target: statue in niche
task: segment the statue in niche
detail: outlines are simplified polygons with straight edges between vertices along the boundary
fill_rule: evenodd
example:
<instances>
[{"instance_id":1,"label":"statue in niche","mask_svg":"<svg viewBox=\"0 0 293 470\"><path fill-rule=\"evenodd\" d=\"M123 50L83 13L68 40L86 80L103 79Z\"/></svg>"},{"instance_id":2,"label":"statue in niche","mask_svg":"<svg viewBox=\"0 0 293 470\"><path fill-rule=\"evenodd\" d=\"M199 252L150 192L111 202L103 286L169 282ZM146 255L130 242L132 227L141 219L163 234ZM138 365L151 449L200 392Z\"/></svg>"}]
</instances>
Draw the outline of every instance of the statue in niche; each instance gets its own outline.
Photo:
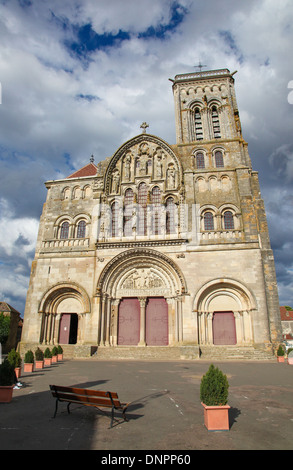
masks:
<instances>
[{"instance_id":1,"label":"statue in niche","mask_svg":"<svg viewBox=\"0 0 293 470\"><path fill-rule=\"evenodd\" d=\"M100 231L102 238L107 239L108 239L110 230L111 216L111 211L109 206L105 204L101 212L101 220Z\"/></svg>"},{"instance_id":2,"label":"statue in niche","mask_svg":"<svg viewBox=\"0 0 293 470\"><path fill-rule=\"evenodd\" d=\"M139 160L139 171L140 175L144 175L147 174L147 167L149 158L149 154L150 150L148 144L146 143L142 143L139 148L138 152Z\"/></svg>"},{"instance_id":3,"label":"statue in niche","mask_svg":"<svg viewBox=\"0 0 293 470\"><path fill-rule=\"evenodd\" d=\"M125 180L128 181L131 179L131 154L130 152L126 154L124 162L125 162Z\"/></svg>"},{"instance_id":4,"label":"statue in niche","mask_svg":"<svg viewBox=\"0 0 293 470\"><path fill-rule=\"evenodd\" d=\"M169 168L168 166L166 177L167 175L167 188L170 189L175 189L176 171L173 164L169 164Z\"/></svg>"},{"instance_id":5,"label":"statue in niche","mask_svg":"<svg viewBox=\"0 0 293 470\"><path fill-rule=\"evenodd\" d=\"M117 168L113 171L112 176L112 193L118 194L120 185L120 177L119 170Z\"/></svg>"},{"instance_id":6,"label":"statue in niche","mask_svg":"<svg viewBox=\"0 0 293 470\"><path fill-rule=\"evenodd\" d=\"M155 169L155 178L161 179L162 177L162 156L157 155Z\"/></svg>"}]
</instances>

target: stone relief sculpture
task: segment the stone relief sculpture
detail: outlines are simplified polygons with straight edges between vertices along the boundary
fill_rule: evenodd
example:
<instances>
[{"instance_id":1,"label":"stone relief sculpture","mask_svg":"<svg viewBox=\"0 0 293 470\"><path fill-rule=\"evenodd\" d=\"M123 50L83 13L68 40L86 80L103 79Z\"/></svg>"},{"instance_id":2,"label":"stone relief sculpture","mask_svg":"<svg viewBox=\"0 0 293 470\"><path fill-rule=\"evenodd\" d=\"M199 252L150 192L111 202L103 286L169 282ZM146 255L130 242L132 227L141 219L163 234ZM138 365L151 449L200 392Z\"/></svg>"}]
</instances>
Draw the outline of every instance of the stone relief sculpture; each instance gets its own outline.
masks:
<instances>
[{"instance_id":1,"label":"stone relief sculpture","mask_svg":"<svg viewBox=\"0 0 293 470\"><path fill-rule=\"evenodd\" d=\"M176 183L176 171L173 163L169 163L169 165L166 174L166 183L167 189L175 189Z\"/></svg>"}]
</instances>

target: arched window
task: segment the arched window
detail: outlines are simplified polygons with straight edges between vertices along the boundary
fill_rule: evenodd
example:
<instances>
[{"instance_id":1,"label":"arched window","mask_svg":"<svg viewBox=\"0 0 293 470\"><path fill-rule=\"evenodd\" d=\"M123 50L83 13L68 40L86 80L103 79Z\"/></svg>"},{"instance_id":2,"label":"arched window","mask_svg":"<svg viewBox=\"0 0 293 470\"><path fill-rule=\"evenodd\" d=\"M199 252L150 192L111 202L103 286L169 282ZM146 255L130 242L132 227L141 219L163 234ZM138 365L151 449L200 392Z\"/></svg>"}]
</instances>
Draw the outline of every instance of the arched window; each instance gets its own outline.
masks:
<instances>
[{"instance_id":1,"label":"arched window","mask_svg":"<svg viewBox=\"0 0 293 470\"><path fill-rule=\"evenodd\" d=\"M205 212L204 217L204 230L214 230L214 220L212 212Z\"/></svg>"},{"instance_id":2,"label":"arched window","mask_svg":"<svg viewBox=\"0 0 293 470\"><path fill-rule=\"evenodd\" d=\"M152 233L156 235L160 234L160 216L161 196L161 191L159 187L155 185L152 190L151 196L152 208L152 215L153 213L152 222Z\"/></svg>"},{"instance_id":3,"label":"arched window","mask_svg":"<svg viewBox=\"0 0 293 470\"><path fill-rule=\"evenodd\" d=\"M169 234L175 233L175 206L174 199L171 197L169 197L166 202L166 233Z\"/></svg>"},{"instance_id":4,"label":"arched window","mask_svg":"<svg viewBox=\"0 0 293 470\"><path fill-rule=\"evenodd\" d=\"M77 238L85 238L86 228L86 222L84 220L80 220L77 226Z\"/></svg>"},{"instance_id":5,"label":"arched window","mask_svg":"<svg viewBox=\"0 0 293 470\"><path fill-rule=\"evenodd\" d=\"M118 235L118 222L119 210L119 206L118 202L114 202L111 207L112 219L112 237L117 237Z\"/></svg>"},{"instance_id":6,"label":"arched window","mask_svg":"<svg viewBox=\"0 0 293 470\"><path fill-rule=\"evenodd\" d=\"M124 234L126 236L131 236L132 234L132 217L133 209L134 195L133 190L129 188L130 189L127 189L125 193L124 206L124 222L123 220Z\"/></svg>"},{"instance_id":7,"label":"arched window","mask_svg":"<svg viewBox=\"0 0 293 470\"><path fill-rule=\"evenodd\" d=\"M202 140L203 138L202 123L200 110L199 108L195 108L194 114L195 126L195 132L196 140Z\"/></svg>"},{"instance_id":8,"label":"arched window","mask_svg":"<svg viewBox=\"0 0 293 470\"><path fill-rule=\"evenodd\" d=\"M218 111L216 106L213 106L212 109L212 119L213 137L216 138L221 138L220 129L220 125Z\"/></svg>"},{"instance_id":9,"label":"arched window","mask_svg":"<svg viewBox=\"0 0 293 470\"><path fill-rule=\"evenodd\" d=\"M146 235L147 233L147 187L146 183L142 182L139 186L138 191L138 235Z\"/></svg>"},{"instance_id":10,"label":"arched window","mask_svg":"<svg viewBox=\"0 0 293 470\"><path fill-rule=\"evenodd\" d=\"M234 222L233 215L231 211L225 211L224 216L224 228L228 230L234 229Z\"/></svg>"},{"instance_id":11,"label":"arched window","mask_svg":"<svg viewBox=\"0 0 293 470\"><path fill-rule=\"evenodd\" d=\"M66 221L62 223L60 233L60 238L63 239L67 239L69 236L69 222Z\"/></svg>"},{"instance_id":12,"label":"arched window","mask_svg":"<svg viewBox=\"0 0 293 470\"><path fill-rule=\"evenodd\" d=\"M202 152L200 152L196 154L196 165L197 169L203 169L205 168L205 164L204 155Z\"/></svg>"},{"instance_id":13,"label":"arched window","mask_svg":"<svg viewBox=\"0 0 293 470\"><path fill-rule=\"evenodd\" d=\"M215 154L215 164L217 168L225 167L224 166L223 153L220 151L216 151Z\"/></svg>"}]
</instances>

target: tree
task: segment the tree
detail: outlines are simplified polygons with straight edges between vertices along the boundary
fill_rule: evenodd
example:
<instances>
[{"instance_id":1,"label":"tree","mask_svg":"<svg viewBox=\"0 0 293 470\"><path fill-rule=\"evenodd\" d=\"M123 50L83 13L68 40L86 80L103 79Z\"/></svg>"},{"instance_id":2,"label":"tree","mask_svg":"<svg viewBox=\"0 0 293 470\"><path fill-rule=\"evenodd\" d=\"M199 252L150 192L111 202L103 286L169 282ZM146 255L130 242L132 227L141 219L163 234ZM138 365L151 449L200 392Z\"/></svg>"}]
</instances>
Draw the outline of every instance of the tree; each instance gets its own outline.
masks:
<instances>
[{"instance_id":1,"label":"tree","mask_svg":"<svg viewBox=\"0 0 293 470\"><path fill-rule=\"evenodd\" d=\"M7 340L9 335L10 325L10 316L4 315L2 311L0 314L0 342L1 344L5 344Z\"/></svg>"}]
</instances>

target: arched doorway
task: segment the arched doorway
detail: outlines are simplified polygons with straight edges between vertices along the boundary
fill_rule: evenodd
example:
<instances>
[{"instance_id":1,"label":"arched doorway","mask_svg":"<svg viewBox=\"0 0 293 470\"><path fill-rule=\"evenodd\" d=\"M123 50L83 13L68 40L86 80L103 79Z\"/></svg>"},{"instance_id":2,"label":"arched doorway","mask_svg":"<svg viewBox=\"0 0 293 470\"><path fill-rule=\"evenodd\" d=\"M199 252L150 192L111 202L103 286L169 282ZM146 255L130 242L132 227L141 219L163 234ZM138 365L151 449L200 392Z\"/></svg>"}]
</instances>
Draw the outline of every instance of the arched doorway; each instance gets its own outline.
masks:
<instances>
[{"instance_id":1,"label":"arched doorway","mask_svg":"<svg viewBox=\"0 0 293 470\"><path fill-rule=\"evenodd\" d=\"M149 249L133 249L122 253L113 258L105 267L100 276L97 287L97 295L99 299L98 325L99 323L98 344L108 346L124 345L159 346L174 344L182 339L182 310L181 306L182 298L187 290L185 281L181 271L174 261L161 252ZM139 328L139 341L137 341L137 332Z\"/></svg>"},{"instance_id":2,"label":"arched doorway","mask_svg":"<svg viewBox=\"0 0 293 470\"><path fill-rule=\"evenodd\" d=\"M194 309L197 313L198 333L198 343L204 345L249 345L253 344L253 324L252 320L253 312L256 308L254 297L248 289L237 281L230 279L216 279L205 284L197 293L194 300Z\"/></svg>"},{"instance_id":3,"label":"arched doorway","mask_svg":"<svg viewBox=\"0 0 293 470\"><path fill-rule=\"evenodd\" d=\"M79 317L86 313L90 313L90 303L89 298L85 290L80 286L74 283L64 283L57 284L49 289L44 295L40 303L39 309L39 313L42 314L40 330L40 343L49 344L54 344L58 343L65 344L75 344L82 340L83 331L79 331Z\"/></svg>"}]
</instances>

